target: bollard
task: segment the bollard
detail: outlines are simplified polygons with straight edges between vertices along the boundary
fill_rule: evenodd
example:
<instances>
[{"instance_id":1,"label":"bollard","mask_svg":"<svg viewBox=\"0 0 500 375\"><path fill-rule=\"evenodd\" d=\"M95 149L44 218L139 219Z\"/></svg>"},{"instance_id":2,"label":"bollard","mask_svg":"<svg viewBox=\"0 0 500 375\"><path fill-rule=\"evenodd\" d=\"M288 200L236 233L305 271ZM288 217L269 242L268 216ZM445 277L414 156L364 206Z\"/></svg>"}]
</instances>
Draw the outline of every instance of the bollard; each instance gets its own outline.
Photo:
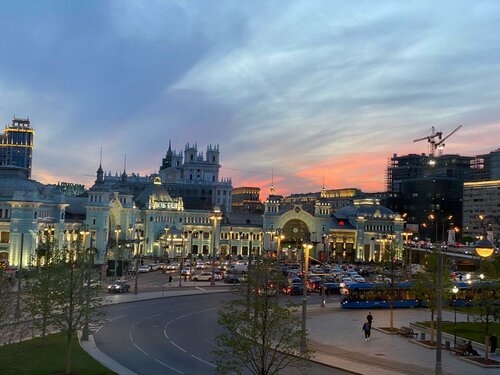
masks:
<instances>
[{"instance_id":1,"label":"bollard","mask_svg":"<svg viewBox=\"0 0 500 375\"><path fill-rule=\"evenodd\" d=\"M420 340L424 341L425 339L425 332L421 332L420 335Z\"/></svg>"},{"instance_id":2,"label":"bollard","mask_svg":"<svg viewBox=\"0 0 500 375\"><path fill-rule=\"evenodd\" d=\"M445 348L448 352L451 348L450 343L450 341L445 341Z\"/></svg>"}]
</instances>

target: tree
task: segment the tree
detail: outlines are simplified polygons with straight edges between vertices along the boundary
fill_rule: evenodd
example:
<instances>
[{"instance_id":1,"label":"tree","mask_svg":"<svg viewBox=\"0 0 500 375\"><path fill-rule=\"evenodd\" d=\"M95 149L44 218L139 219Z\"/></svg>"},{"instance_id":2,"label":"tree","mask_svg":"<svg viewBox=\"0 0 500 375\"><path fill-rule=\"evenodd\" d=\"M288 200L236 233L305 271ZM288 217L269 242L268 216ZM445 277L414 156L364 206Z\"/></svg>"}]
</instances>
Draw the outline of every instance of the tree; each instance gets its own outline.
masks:
<instances>
[{"instance_id":1,"label":"tree","mask_svg":"<svg viewBox=\"0 0 500 375\"><path fill-rule=\"evenodd\" d=\"M21 333L20 330L21 326L14 317L15 316L16 296L16 292L13 291L13 285L12 280L4 276L4 274L0 272L0 341L0 345L9 343L17 339Z\"/></svg>"},{"instance_id":2,"label":"tree","mask_svg":"<svg viewBox=\"0 0 500 375\"><path fill-rule=\"evenodd\" d=\"M266 259L258 262L249 269L247 281L250 285L250 296L245 287L235 289L235 298L226 304L219 314L219 323L227 330L216 339L221 349L214 352L217 357L217 371L221 374L232 372L236 374L241 374L244 367L253 375L270 375L279 374L284 368L291 367L302 368L307 366L307 361L311 356L312 352L308 350L299 355L299 350L304 333L301 327L301 322L296 314L297 308L290 303L280 304L276 284L282 282L283 277L276 272L270 261Z\"/></svg>"},{"instance_id":3,"label":"tree","mask_svg":"<svg viewBox=\"0 0 500 375\"><path fill-rule=\"evenodd\" d=\"M42 240L36 251L36 257L32 259L30 267L26 273L26 289L30 297L26 300L27 307L30 312L33 319L33 323L34 327L40 329L43 338L47 335L47 326L51 323L51 318L55 307L52 302L51 295L53 286L52 279L53 269L61 257L58 250L57 242L53 240L53 237L45 236Z\"/></svg>"},{"instance_id":4,"label":"tree","mask_svg":"<svg viewBox=\"0 0 500 375\"><path fill-rule=\"evenodd\" d=\"M418 298L430 309L431 315L431 343L434 343L434 318L437 308L437 297L438 275L438 260L439 254L436 252L432 252L427 255L426 262L424 268L424 272L418 272L414 277L417 298ZM442 275L442 300L444 301L449 298L452 284L447 272L443 272Z\"/></svg>"},{"instance_id":5,"label":"tree","mask_svg":"<svg viewBox=\"0 0 500 375\"><path fill-rule=\"evenodd\" d=\"M29 305L32 314L38 313L42 317L40 325L43 334L45 334L48 323L67 335L67 348L65 356L65 373L70 374L72 357L71 348L71 342L77 330L82 329L87 315L92 321L98 318L97 310L100 305L100 300L98 296L98 290L90 286L87 264L92 261L90 251L83 251L80 241L71 246L59 251L57 244L53 241L43 254L44 260L43 264L39 264L39 268L34 268L31 273L32 279L29 283L30 300Z\"/></svg>"}]
</instances>

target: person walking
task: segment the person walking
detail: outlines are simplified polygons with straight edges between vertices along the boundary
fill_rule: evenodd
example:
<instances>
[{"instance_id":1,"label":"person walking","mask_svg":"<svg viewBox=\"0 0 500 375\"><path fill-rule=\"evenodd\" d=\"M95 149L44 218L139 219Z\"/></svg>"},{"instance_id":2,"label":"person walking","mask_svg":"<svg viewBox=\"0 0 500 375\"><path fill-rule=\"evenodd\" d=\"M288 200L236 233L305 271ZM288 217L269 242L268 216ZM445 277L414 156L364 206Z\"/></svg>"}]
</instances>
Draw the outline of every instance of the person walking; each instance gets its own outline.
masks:
<instances>
[{"instance_id":1,"label":"person walking","mask_svg":"<svg viewBox=\"0 0 500 375\"><path fill-rule=\"evenodd\" d=\"M368 341L369 337L370 339L371 331L371 326L367 319L367 321L363 324L362 330L364 331L365 335L365 341Z\"/></svg>"},{"instance_id":2,"label":"person walking","mask_svg":"<svg viewBox=\"0 0 500 375\"><path fill-rule=\"evenodd\" d=\"M373 317L371 313L372 312L369 312L366 319L367 319L368 322L370 326L370 330L372 326Z\"/></svg>"}]
</instances>

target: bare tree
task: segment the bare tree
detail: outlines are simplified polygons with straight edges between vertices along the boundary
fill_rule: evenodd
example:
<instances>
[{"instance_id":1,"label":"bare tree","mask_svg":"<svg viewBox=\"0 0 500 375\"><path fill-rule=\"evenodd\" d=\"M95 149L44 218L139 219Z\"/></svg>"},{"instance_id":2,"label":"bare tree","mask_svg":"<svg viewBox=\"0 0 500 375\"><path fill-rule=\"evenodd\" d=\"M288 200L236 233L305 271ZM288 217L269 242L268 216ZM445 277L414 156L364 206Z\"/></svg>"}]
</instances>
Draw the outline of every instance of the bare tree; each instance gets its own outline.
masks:
<instances>
[{"instance_id":1,"label":"bare tree","mask_svg":"<svg viewBox=\"0 0 500 375\"><path fill-rule=\"evenodd\" d=\"M250 286L248 295L248 289L244 287L235 289L235 299L225 304L219 315L219 323L227 330L216 339L220 349L214 352L217 356L217 371L221 374L233 373L241 374L242 369L247 369L251 374L260 375L271 375L278 374L287 367L301 368L307 366L307 361L311 356L312 352L308 350L301 354L299 352L303 336L300 320L296 314L297 308L291 304L280 304L278 297L276 285L282 278L274 269L269 260L263 260L252 266L249 271L247 281Z\"/></svg>"}]
</instances>

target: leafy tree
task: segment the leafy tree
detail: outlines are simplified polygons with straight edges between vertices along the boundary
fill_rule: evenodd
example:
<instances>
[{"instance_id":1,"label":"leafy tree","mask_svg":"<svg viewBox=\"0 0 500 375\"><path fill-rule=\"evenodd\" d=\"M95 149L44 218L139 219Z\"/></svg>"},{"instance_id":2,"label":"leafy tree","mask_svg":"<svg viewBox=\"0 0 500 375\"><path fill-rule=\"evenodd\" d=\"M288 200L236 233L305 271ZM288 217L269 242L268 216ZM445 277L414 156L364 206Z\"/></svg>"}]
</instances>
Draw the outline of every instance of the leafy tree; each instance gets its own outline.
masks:
<instances>
[{"instance_id":1,"label":"leafy tree","mask_svg":"<svg viewBox=\"0 0 500 375\"><path fill-rule=\"evenodd\" d=\"M307 366L307 361L312 353L309 349L299 355L299 351L302 339L306 333L302 332L301 321L296 314L296 307L290 303L280 304L276 284L283 282L283 277L276 272L269 260L265 259L254 264L249 270L247 281L250 286L250 296L247 287L235 288L235 298L226 304L219 314L219 323L227 330L216 339L221 349L214 352L217 357L217 371L221 374L233 373L241 374L243 369L247 369L251 374L260 375L270 375L279 374L284 368L291 367L302 368Z\"/></svg>"},{"instance_id":2,"label":"leafy tree","mask_svg":"<svg viewBox=\"0 0 500 375\"><path fill-rule=\"evenodd\" d=\"M428 307L431 313L431 343L434 343L434 318L437 308L437 298L438 276L438 252L432 252L427 255L424 272L418 272L414 278L417 297ZM442 302L446 301L450 296L452 285L452 283L447 272L442 271Z\"/></svg>"},{"instance_id":3,"label":"leafy tree","mask_svg":"<svg viewBox=\"0 0 500 375\"><path fill-rule=\"evenodd\" d=\"M67 348L65 356L65 374L71 373L71 362L72 358L71 347L71 341L77 330L82 329L88 315L91 321L98 319L97 310L100 305L100 300L98 296L98 290L89 286L90 275L88 275L89 264L92 260L88 251L84 251L78 241L68 248L59 250L56 242L52 242L38 253L38 267L32 267L28 290L30 294L29 305L32 314L39 314L42 318L39 327L45 335L47 326L51 325L65 334L67 338Z\"/></svg>"}]
</instances>

